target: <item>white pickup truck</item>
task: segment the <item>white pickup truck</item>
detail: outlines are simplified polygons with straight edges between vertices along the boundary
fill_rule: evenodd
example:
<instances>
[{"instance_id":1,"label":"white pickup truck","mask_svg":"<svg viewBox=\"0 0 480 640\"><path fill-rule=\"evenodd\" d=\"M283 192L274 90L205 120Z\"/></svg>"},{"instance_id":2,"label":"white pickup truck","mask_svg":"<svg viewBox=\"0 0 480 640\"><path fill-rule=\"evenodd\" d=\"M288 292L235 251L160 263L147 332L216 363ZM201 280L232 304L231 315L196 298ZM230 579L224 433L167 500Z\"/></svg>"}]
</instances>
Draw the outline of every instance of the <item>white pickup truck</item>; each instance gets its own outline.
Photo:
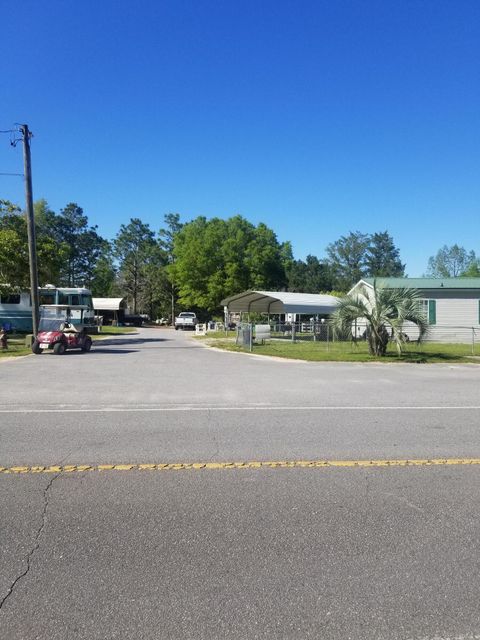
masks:
<instances>
[{"instance_id":1,"label":"white pickup truck","mask_svg":"<svg viewBox=\"0 0 480 640\"><path fill-rule=\"evenodd\" d=\"M192 329L194 330L198 320L194 312L180 312L179 316L175 317L175 330L182 329L182 330L187 329Z\"/></svg>"}]
</instances>

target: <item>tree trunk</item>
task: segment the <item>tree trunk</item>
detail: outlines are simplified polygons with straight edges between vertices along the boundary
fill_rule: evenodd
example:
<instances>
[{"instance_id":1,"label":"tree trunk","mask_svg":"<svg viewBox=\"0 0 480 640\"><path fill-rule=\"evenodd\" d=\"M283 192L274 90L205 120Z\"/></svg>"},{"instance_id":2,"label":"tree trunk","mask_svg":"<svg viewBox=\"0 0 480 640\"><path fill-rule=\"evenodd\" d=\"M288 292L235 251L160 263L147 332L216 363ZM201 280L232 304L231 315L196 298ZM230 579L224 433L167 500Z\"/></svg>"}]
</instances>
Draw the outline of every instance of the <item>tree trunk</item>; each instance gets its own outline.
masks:
<instances>
[{"instance_id":1,"label":"tree trunk","mask_svg":"<svg viewBox=\"0 0 480 640\"><path fill-rule=\"evenodd\" d=\"M370 328L367 335L368 338L369 350L370 355L381 357L385 356L388 344L389 336L388 332L384 325L381 325L376 332Z\"/></svg>"}]
</instances>

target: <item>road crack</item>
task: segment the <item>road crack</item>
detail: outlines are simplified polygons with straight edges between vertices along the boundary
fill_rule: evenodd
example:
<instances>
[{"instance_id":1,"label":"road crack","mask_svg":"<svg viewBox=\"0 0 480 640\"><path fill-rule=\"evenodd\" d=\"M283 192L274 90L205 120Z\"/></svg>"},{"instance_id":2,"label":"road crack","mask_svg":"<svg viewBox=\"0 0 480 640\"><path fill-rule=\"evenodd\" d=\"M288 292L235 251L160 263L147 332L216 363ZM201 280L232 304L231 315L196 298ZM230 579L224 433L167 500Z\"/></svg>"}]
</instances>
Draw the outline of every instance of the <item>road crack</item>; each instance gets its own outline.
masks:
<instances>
[{"instance_id":1,"label":"road crack","mask_svg":"<svg viewBox=\"0 0 480 640\"><path fill-rule=\"evenodd\" d=\"M52 477L43 491L43 507L41 521L40 525L35 535L33 547L31 549L25 556L26 562L26 567L13 581L8 589L6 594L0 601L0 611L5 603L10 597L12 595L18 584L30 571L32 559L40 546L41 537L47 521L47 513L49 505L49 492L54 481L59 477L60 473L57 473Z\"/></svg>"}]
</instances>

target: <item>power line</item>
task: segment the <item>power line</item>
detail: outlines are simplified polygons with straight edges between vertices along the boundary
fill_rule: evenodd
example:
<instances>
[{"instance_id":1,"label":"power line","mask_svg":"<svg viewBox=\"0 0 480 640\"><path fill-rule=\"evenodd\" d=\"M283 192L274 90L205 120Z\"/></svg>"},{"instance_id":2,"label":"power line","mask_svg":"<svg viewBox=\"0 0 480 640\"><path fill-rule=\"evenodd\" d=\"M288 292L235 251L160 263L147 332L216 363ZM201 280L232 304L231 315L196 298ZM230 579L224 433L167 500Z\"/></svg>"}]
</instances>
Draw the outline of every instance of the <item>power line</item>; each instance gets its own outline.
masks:
<instances>
[{"instance_id":1,"label":"power line","mask_svg":"<svg viewBox=\"0 0 480 640\"><path fill-rule=\"evenodd\" d=\"M6 130L0 130L0 134L10 134L10 145L15 147L17 143L23 139L21 138L15 138L15 134L22 133L21 127L15 123L15 128L10 129ZM20 177L25 178L25 173L0 172L0 176L16 177ZM29 132L30 137L33 135Z\"/></svg>"},{"instance_id":2,"label":"power line","mask_svg":"<svg viewBox=\"0 0 480 640\"><path fill-rule=\"evenodd\" d=\"M10 134L10 146L16 147L17 143L23 141L23 130L22 127L24 125L18 125L15 122L15 128L7 130L0 130L0 133L5 134ZM22 137L19 138L15 137L15 134L19 134L17 133L22 133ZM30 138L34 135L29 132L29 136Z\"/></svg>"}]
</instances>

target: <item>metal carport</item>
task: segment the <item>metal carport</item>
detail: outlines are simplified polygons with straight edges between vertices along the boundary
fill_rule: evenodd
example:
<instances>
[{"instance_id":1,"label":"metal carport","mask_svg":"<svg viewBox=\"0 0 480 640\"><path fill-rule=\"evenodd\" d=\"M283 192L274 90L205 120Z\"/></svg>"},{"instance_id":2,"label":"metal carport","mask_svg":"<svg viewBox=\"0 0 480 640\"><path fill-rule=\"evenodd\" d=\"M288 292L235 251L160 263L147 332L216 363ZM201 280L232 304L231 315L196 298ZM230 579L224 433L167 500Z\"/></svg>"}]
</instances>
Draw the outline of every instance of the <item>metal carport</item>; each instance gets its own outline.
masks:
<instances>
[{"instance_id":1,"label":"metal carport","mask_svg":"<svg viewBox=\"0 0 480 640\"><path fill-rule=\"evenodd\" d=\"M124 321L126 302L125 298L93 298L93 306L96 314L116 323Z\"/></svg>"},{"instance_id":2,"label":"metal carport","mask_svg":"<svg viewBox=\"0 0 480 640\"><path fill-rule=\"evenodd\" d=\"M316 315L330 315L336 308L338 304L338 300L336 297L324 294L319 294L288 292L254 291L250 290L226 298L220 302L226 309L228 313L245 313L252 312L272 314L285 314L290 313Z\"/></svg>"}]
</instances>

